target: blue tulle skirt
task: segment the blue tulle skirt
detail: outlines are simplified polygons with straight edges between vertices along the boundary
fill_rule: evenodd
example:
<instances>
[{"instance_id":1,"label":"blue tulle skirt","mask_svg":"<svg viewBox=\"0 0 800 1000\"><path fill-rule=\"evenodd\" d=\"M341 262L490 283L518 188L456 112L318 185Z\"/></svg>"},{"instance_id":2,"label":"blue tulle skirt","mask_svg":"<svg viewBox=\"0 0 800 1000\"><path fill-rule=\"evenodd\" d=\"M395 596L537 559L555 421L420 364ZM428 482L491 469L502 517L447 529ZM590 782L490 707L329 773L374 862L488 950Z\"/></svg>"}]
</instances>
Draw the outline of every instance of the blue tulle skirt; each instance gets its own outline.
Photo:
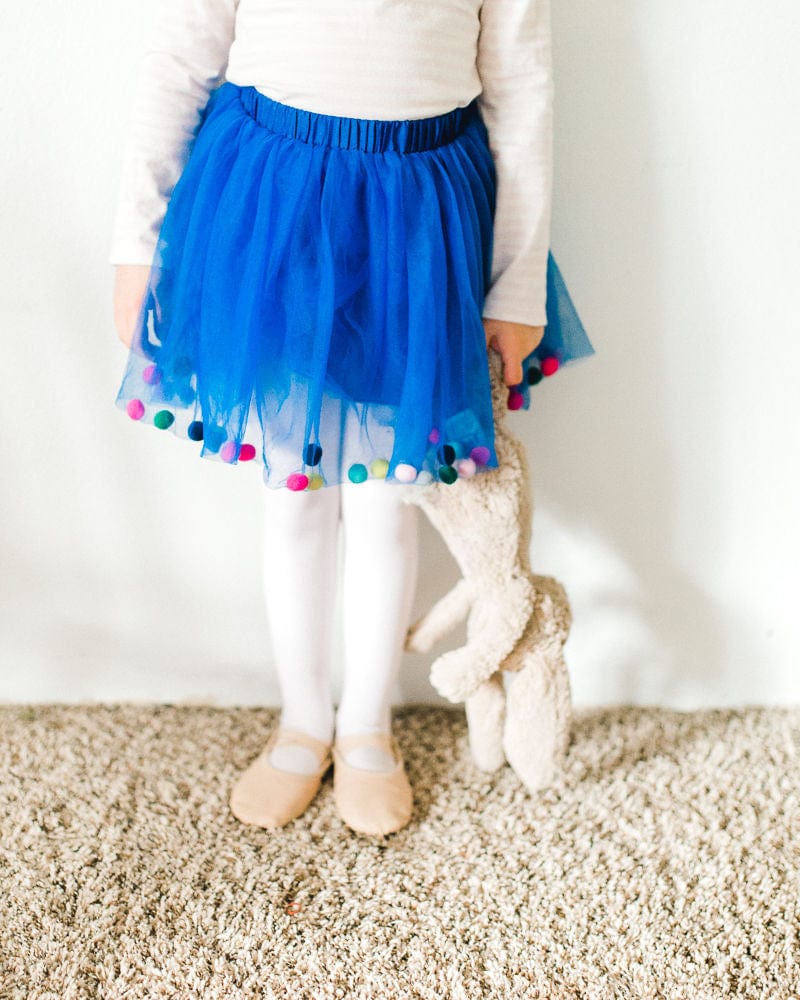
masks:
<instances>
[{"instance_id":1,"label":"blue tulle skirt","mask_svg":"<svg viewBox=\"0 0 800 1000\"><path fill-rule=\"evenodd\" d=\"M159 233L145 297L116 402L131 418L197 443L201 456L232 464L259 463L266 487L301 490L377 478L394 483L446 482L497 467L488 359L482 312L491 266L496 178L486 127L475 102L435 117L407 120L371 120L319 114L276 102L255 89L225 82L212 92L184 168L173 191ZM547 328L543 342L523 363L524 382L509 392L509 409L528 408L530 387L568 361L594 353L551 255L548 264Z\"/></svg>"}]
</instances>

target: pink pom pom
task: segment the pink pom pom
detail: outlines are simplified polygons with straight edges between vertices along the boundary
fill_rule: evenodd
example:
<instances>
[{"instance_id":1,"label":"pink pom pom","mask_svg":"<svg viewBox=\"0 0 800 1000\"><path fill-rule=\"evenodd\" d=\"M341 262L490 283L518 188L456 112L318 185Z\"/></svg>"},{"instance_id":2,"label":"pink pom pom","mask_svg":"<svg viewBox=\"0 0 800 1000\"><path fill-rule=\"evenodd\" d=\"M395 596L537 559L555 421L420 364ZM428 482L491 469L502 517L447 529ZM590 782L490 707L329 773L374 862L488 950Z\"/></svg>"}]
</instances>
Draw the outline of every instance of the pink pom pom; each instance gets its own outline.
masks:
<instances>
[{"instance_id":1,"label":"pink pom pom","mask_svg":"<svg viewBox=\"0 0 800 1000\"><path fill-rule=\"evenodd\" d=\"M436 444L440 441L440 433L438 428L434 427L430 432L428 438L429 442Z\"/></svg>"},{"instance_id":2,"label":"pink pom pom","mask_svg":"<svg viewBox=\"0 0 800 1000\"><path fill-rule=\"evenodd\" d=\"M142 377L145 382L149 384L158 384L161 380L161 373L158 369L155 364L150 364L142 370Z\"/></svg>"},{"instance_id":3,"label":"pink pom pom","mask_svg":"<svg viewBox=\"0 0 800 1000\"><path fill-rule=\"evenodd\" d=\"M557 358L553 356L550 356L543 359L541 363L541 370L544 376L551 376L559 369L559 362Z\"/></svg>"},{"instance_id":4,"label":"pink pom pom","mask_svg":"<svg viewBox=\"0 0 800 1000\"><path fill-rule=\"evenodd\" d=\"M302 473L293 473L288 476L286 485L290 490L297 491L304 491L308 485L309 481L308 477Z\"/></svg>"},{"instance_id":5,"label":"pink pom pom","mask_svg":"<svg viewBox=\"0 0 800 1000\"><path fill-rule=\"evenodd\" d=\"M239 457L239 461L249 461L254 459L256 454L255 448L251 443L246 443L241 446Z\"/></svg>"},{"instance_id":6,"label":"pink pom pom","mask_svg":"<svg viewBox=\"0 0 800 1000\"><path fill-rule=\"evenodd\" d=\"M517 410L523 407L524 399L523 395L517 389L510 389L508 394L507 407L510 410Z\"/></svg>"},{"instance_id":7,"label":"pink pom pom","mask_svg":"<svg viewBox=\"0 0 800 1000\"><path fill-rule=\"evenodd\" d=\"M128 402L126 409L128 414L131 419L138 420L143 417L145 410L144 404L138 399L133 399Z\"/></svg>"},{"instance_id":8,"label":"pink pom pom","mask_svg":"<svg viewBox=\"0 0 800 1000\"><path fill-rule=\"evenodd\" d=\"M467 478L476 474L476 464L472 458L465 458L456 460L455 467L460 477Z\"/></svg>"},{"instance_id":9,"label":"pink pom pom","mask_svg":"<svg viewBox=\"0 0 800 1000\"><path fill-rule=\"evenodd\" d=\"M232 463L235 461L237 453L237 443L232 440L227 440L222 446L220 450L220 456L222 460L228 463Z\"/></svg>"},{"instance_id":10,"label":"pink pom pom","mask_svg":"<svg viewBox=\"0 0 800 1000\"><path fill-rule=\"evenodd\" d=\"M400 463L395 467L394 474L395 478L400 482L409 483L414 481L417 477L418 471L414 466L407 463Z\"/></svg>"}]
</instances>

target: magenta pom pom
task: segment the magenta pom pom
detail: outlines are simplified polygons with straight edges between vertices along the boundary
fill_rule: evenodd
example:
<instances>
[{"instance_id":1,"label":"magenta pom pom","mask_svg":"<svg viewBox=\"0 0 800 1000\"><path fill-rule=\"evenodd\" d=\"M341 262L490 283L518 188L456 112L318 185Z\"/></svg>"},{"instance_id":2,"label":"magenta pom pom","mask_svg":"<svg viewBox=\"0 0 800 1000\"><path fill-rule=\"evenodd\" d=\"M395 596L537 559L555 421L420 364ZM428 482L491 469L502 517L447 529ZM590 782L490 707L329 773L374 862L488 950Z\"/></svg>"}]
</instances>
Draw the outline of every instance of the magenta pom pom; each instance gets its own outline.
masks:
<instances>
[{"instance_id":1,"label":"magenta pom pom","mask_svg":"<svg viewBox=\"0 0 800 1000\"><path fill-rule=\"evenodd\" d=\"M438 428L434 427L430 432L428 436L429 443L437 444L440 439L440 433Z\"/></svg>"},{"instance_id":2,"label":"magenta pom pom","mask_svg":"<svg viewBox=\"0 0 800 1000\"><path fill-rule=\"evenodd\" d=\"M304 491L308 485L309 481L308 477L302 473L292 473L287 477L286 485L290 490L297 491Z\"/></svg>"},{"instance_id":3,"label":"magenta pom pom","mask_svg":"<svg viewBox=\"0 0 800 1000\"><path fill-rule=\"evenodd\" d=\"M249 461L254 459L256 455L256 451L255 446L249 443L246 443L241 446L239 457L239 461Z\"/></svg>"},{"instance_id":4,"label":"magenta pom pom","mask_svg":"<svg viewBox=\"0 0 800 1000\"><path fill-rule=\"evenodd\" d=\"M517 389L510 389L508 394L507 407L510 410L517 410L523 407L524 399L523 395Z\"/></svg>"},{"instance_id":5,"label":"magenta pom pom","mask_svg":"<svg viewBox=\"0 0 800 1000\"><path fill-rule=\"evenodd\" d=\"M550 356L543 359L541 363L541 370L544 376L551 376L559 369L559 360L554 356Z\"/></svg>"},{"instance_id":6,"label":"magenta pom pom","mask_svg":"<svg viewBox=\"0 0 800 1000\"><path fill-rule=\"evenodd\" d=\"M490 456L490 452L488 448L484 446L475 446L470 453L470 457L475 461L476 465L485 465L489 460Z\"/></svg>"},{"instance_id":7,"label":"magenta pom pom","mask_svg":"<svg viewBox=\"0 0 800 1000\"><path fill-rule=\"evenodd\" d=\"M150 364L143 369L142 374L143 381L149 384L158 384L161 380L161 373L155 364Z\"/></svg>"}]
</instances>

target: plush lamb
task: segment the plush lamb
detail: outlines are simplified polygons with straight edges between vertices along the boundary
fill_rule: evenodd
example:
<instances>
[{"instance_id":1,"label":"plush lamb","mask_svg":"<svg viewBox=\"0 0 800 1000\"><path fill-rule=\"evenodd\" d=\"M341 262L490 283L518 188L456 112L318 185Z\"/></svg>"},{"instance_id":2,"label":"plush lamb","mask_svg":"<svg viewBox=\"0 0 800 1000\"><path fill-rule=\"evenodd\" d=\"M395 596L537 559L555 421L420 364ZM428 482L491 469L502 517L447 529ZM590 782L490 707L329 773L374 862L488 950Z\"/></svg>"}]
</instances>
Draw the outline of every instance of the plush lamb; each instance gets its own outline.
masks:
<instances>
[{"instance_id":1,"label":"plush lamb","mask_svg":"<svg viewBox=\"0 0 800 1000\"><path fill-rule=\"evenodd\" d=\"M569 741L571 718L571 689L563 651L571 623L570 605L563 587L554 578L532 574L529 555L532 525L532 504L528 463L523 445L507 428L508 390L502 379L502 359L496 351L489 351L495 429L495 447L500 467L449 483L434 481L426 486L402 487L405 501L418 503L446 543L464 575L457 584L408 630L405 648L416 653L426 651L466 617L468 644L440 655L432 664L430 678L435 689L451 702L465 702L471 755L479 770L494 771L506 761L531 793L550 784L556 776Z\"/></svg>"}]
</instances>

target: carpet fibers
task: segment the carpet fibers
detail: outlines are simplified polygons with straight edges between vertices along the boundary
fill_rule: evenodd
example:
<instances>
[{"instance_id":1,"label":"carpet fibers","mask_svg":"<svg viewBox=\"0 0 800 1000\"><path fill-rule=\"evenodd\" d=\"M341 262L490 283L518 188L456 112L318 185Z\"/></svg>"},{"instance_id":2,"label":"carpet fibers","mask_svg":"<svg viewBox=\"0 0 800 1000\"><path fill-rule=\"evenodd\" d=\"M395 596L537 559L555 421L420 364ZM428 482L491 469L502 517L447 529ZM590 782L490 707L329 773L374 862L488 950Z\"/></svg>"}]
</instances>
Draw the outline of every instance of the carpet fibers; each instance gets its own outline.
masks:
<instances>
[{"instance_id":1,"label":"carpet fibers","mask_svg":"<svg viewBox=\"0 0 800 1000\"><path fill-rule=\"evenodd\" d=\"M489 775L471 763L463 710L428 706L398 706L394 725L416 796L412 824L385 839L352 833L335 814L330 771L307 813L274 833L238 823L226 806L230 785L267 740L279 710L175 705L0 705L0 996L5 1000L116 998L411 998L469 1000L524 998L673 998L685 1000L800 998L800 709L753 707L686 712L625 706L577 711L566 766L556 785L531 797L508 766Z\"/></svg>"}]
</instances>

